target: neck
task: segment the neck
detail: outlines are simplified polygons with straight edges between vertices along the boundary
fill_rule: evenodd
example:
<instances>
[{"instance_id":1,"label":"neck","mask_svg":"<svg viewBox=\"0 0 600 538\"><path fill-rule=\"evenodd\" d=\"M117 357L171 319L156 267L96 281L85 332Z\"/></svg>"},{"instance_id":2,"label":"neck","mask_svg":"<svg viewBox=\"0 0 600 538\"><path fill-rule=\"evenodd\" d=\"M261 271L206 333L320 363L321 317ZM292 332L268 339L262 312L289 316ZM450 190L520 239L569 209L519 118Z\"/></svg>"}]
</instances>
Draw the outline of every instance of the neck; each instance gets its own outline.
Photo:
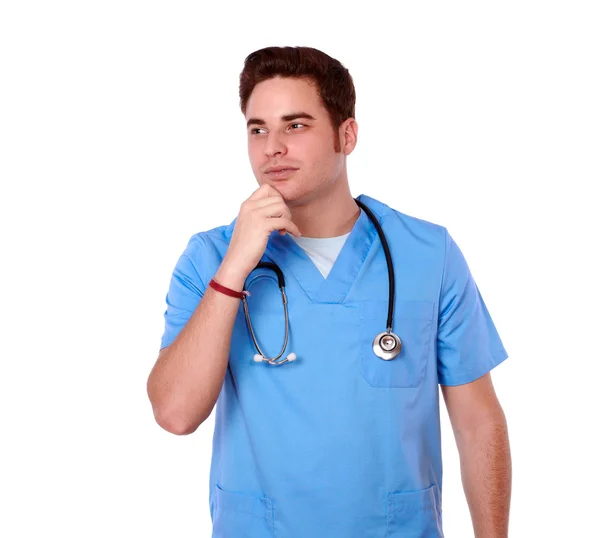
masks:
<instances>
[{"instance_id":1,"label":"neck","mask_svg":"<svg viewBox=\"0 0 600 538\"><path fill-rule=\"evenodd\" d=\"M340 236L349 233L360 215L360 209L354 200L350 192L347 181L334 184L335 187L324 192L319 192L308 202L290 207L293 222L297 225L303 237L323 238Z\"/></svg>"}]
</instances>

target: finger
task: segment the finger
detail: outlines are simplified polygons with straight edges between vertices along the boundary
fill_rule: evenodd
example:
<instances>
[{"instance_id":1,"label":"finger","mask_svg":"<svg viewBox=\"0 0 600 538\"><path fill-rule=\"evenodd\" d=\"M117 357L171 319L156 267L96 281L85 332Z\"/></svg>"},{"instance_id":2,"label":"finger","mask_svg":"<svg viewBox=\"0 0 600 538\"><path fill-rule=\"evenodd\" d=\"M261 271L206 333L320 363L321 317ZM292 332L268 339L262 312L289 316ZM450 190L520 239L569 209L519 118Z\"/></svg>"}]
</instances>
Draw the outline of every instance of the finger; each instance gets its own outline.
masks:
<instances>
[{"instance_id":1,"label":"finger","mask_svg":"<svg viewBox=\"0 0 600 538\"><path fill-rule=\"evenodd\" d=\"M278 218L267 219L268 227L269 231L280 230L280 234L282 230L284 230L296 236L300 236L301 234L298 228L291 220L282 217Z\"/></svg>"},{"instance_id":2,"label":"finger","mask_svg":"<svg viewBox=\"0 0 600 538\"><path fill-rule=\"evenodd\" d=\"M274 187L271 185L267 183L265 185L267 186L268 196L281 197L282 197L281 193Z\"/></svg>"},{"instance_id":3,"label":"finger","mask_svg":"<svg viewBox=\"0 0 600 538\"><path fill-rule=\"evenodd\" d=\"M284 202L278 202L266 205L266 206L254 209L255 211L265 218L275 218L282 217L286 218L291 221L292 217L291 212L288 206Z\"/></svg>"},{"instance_id":4,"label":"finger","mask_svg":"<svg viewBox=\"0 0 600 538\"><path fill-rule=\"evenodd\" d=\"M258 188L247 200L256 200L273 196L277 197L282 195L277 190L267 183L265 183Z\"/></svg>"},{"instance_id":5,"label":"finger","mask_svg":"<svg viewBox=\"0 0 600 538\"><path fill-rule=\"evenodd\" d=\"M256 200L267 197L268 193L267 184L264 184L254 191L248 199L249 200Z\"/></svg>"},{"instance_id":6,"label":"finger","mask_svg":"<svg viewBox=\"0 0 600 538\"><path fill-rule=\"evenodd\" d=\"M285 203L282 197L269 196L271 197L262 198L257 200L253 200L252 203L253 208L256 209L262 208L274 204Z\"/></svg>"}]
</instances>

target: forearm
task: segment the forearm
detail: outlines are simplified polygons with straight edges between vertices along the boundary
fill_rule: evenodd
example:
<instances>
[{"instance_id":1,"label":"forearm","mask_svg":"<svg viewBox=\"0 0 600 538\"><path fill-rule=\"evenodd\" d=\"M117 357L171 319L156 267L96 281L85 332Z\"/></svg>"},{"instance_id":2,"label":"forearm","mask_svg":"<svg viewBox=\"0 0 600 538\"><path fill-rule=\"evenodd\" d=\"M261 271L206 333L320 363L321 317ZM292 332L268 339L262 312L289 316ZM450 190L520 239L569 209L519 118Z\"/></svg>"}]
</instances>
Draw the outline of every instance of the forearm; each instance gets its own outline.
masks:
<instances>
[{"instance_id":1,"label":"forearm","mask_svg":"<svg viewBox=\"0 0 600 538\"><path fill-rule=\"evenodd\" d=\"M192 433L210 414L218 398L223 382L228 362L231 338L235 319L239 306L239 299L226 296L207 286L203 297L195 311L170 346L162 350L148 380L147 388L157 422L166 430L178 434ZM245 277L229 271L222 266L215 276L217 282L234 289L242 289Z\"/></svg>"},{"instance_id":2,"label":"forearm","mask_svg":"<svg viewBox=\"0 0 600 538\"><path fill-rule=\"evenodd\" d=\"M469 432L457 433L456 438L460 456L462 482L473 523L475 538L508 538L508 530L512 475L512 466L507 425L505 420L499 420L493 423L481 426Z\"/></svg>"}]
</instances>

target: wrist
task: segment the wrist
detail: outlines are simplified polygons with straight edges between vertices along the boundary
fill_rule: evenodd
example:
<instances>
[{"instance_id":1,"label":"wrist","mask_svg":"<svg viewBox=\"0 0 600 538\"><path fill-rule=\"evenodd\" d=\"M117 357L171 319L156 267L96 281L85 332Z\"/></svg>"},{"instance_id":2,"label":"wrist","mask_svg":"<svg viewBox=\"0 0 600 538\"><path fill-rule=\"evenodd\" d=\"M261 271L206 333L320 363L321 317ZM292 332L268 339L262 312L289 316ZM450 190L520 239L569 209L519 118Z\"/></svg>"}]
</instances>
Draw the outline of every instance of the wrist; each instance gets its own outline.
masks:
<instances>
[{"instance_id":1,"label":"wrist","mask_svg":"<svg viewBox=\"0 0 600 538\"><path fill-rule=\"evenodd\" d=\"M234 290L238 291L242 291L247 275L242 271L223 262L214 276L214 280L220 284Z\"/></svg>"}]
</instances>

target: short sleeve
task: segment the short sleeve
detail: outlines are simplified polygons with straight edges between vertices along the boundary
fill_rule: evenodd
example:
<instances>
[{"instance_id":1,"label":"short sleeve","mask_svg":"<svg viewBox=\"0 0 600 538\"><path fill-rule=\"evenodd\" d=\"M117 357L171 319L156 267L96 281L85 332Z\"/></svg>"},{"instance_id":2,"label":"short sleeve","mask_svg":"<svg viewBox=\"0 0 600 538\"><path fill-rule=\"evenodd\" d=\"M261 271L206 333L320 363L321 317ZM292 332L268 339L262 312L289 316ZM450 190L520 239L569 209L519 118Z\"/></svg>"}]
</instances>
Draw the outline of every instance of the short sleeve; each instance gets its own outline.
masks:
<instances>
[{"instance_id":1,"label":"short sleeve","mask_svg":"<svg viewBox=\"0 0 600 538\"><path fill-rule=\"evenodd\" d=\"M437 344L437 365L439 385L458 385L471 382L484 375L505 360L508 356L482 297L461 251L446 229L445 232L445 258L440 297Z\"/></svg>"},{"instance_id":2,"label":"short sleeve","mask_svg":"<svg viewBox=\"0 0 600 538\"><path fill-rule=\"evenodd\" d=\"M171 344L192 315L203 296L206 286L200 276L201 272L197 265L202 259L202 241L198 236L194 236L190 240L186 248L179 258L174 269L166 297L166 309L164 313L165 326L160 345L161 349Z\"/></svg>"}]
</instances>

